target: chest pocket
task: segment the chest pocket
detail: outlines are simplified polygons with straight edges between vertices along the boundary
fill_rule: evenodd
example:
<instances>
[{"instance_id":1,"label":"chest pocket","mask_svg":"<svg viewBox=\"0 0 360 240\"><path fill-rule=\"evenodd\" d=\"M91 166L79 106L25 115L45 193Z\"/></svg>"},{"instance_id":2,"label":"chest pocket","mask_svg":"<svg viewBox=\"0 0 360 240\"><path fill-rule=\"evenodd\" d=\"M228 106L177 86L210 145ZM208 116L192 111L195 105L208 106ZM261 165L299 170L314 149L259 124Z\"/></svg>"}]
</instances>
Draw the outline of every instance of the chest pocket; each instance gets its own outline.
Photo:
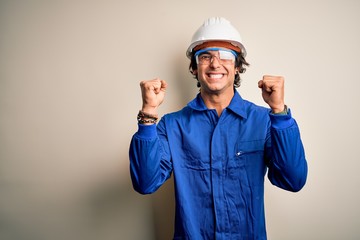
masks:
<instances>
[{"instance_id":1,"label":"chest pocket","mask_svg":"<svg viewBox=\"0 0 360 240\"><path fill-rule=\"evenodd\" d=\"M253 141L240 141L236 144L235 149L234 157L231 161L232 171L231 169L232 176L238 179L242 179L242 182L250 186L254 186L263 185L264 177L266 170L264 159L264 140L255 140Z\"/></svg>"},{"instance_id":2,"label":"chest pocket","mask_svg":"<svg viewBox=\"0 0 360 240\"><path fill-rule=\"evenodd\" d=\"M252 141L239 141L236 145L236 147L235 152L236 150L235 156L238 157L251 157L251 155L256 154L263 153L265 144L264 141L265 140L254 140Z\"/></svg>"},{"instance_id":3,"label":"chest pocket","mask_svg":"<svg viewBox=\"0 0 360 240\"><path fill-rule=\"evenodd\" d=\"M206 170L210 169L210 159L209 155L205 152L200 152L202 151L198 148L188 148L184 147L183 150L183 155L184 153L183 159L182 166L189 169L198 170Z\"/></svg>"},{"instance_id":4,"label":"chest pocket","mask_svg":"<svg viewBox=\"0 0 360 240\"><path fill-rule=\"evenodd\" d=\"M194 136L196 134L188 135L183 135L182 141L180 145L182 149L179 151L181 162L181 166L188 169L195 170L210 170L210 147L208 142L204 138L209 137L199 133Z\"/></svg>"}]
</instances>

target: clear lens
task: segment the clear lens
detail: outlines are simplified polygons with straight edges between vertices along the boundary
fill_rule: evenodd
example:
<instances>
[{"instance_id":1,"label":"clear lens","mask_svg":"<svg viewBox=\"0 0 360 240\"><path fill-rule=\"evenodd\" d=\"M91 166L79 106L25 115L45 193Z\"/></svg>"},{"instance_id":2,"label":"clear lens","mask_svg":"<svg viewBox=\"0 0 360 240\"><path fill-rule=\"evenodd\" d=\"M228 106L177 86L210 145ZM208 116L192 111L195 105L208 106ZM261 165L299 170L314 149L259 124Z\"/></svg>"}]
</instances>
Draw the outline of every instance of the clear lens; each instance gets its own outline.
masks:
<instances>
[{"instance_id":1,"label":"clear lens","mask_svg":"<svg viewBox=\"0 0 360 240\"><path fill-rule=\"evenodd\" d=\"M227 51L220 50L218 51L220 60L231 60L235 61L235 57L231 52Z\"/></svg>"},{"instance_id":2,"label":"clear lens","mask_svg":"<svg viewBox=\"0 0 360 240\"><path fill-rule=\"evenodd\" d=\"M205 65L209 65L213 60L214 57L216 57L220 64L231 64L235 62L235 57L236 59L237 53L234 51L225 49L215 48L206 48L208 49L203 49L195 53L195 56L197 64Z\"/></svg>"}]
</instances>

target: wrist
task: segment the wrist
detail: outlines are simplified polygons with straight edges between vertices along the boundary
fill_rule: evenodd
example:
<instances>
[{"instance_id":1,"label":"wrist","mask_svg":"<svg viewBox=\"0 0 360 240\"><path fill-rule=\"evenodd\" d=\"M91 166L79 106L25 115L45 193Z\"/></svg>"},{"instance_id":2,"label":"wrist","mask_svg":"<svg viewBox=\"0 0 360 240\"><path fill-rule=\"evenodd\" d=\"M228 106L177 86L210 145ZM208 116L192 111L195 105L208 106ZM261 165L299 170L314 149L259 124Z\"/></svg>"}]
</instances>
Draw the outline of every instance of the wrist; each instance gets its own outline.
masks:
<instances>
[{"instance_id":1,"label":"wrist","mask_svg":"<svg viewBox=\"0 0 360 240\"><path fill-rule=\"evenodd\" d=\"M147 106L143 105L141 111L148 114L152 115L156 115L158 114L157 107L155 107Z\"/></svg>"},{"instance_id":2,"label":"wrist","mask_svg":"<svg viewBox=\"0 0 360 240\"><path fill-rule=\"evenodd\" d=\"M282 108L278 108L276 109L272 108L272 113L278 115L285 115L289 112L288 111L287 105L283 105L283 106ZM283 110L280 110L281 109Z\"/></svg>"}]
</instances>

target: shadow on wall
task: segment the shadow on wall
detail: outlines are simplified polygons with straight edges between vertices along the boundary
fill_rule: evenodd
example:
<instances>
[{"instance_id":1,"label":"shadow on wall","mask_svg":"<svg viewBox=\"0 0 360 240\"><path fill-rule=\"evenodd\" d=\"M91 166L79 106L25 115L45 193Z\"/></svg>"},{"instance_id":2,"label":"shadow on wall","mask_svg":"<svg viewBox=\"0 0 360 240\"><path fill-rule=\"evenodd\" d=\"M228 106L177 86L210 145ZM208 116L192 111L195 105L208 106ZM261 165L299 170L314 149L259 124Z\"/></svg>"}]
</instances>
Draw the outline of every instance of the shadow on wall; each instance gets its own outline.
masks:
<instances>
[{"instance_id":1,"label":"shadow on wall","mask_svg":"<svg viewBox=\"0 0 360 240\"><path fill-rule=\"evenodd\" d=\"M51 196L47 190L40 186L34 186L34 182L27 183L25 182L2 191L3 195L0 204L6 206L9 194L13 205L0 209L0 240L53 240L76 239L96 240L100 239L113 240L123 239L140 240L145 239L150 240L154 239L154 228L151 222L153 221L151 200L150 196L143 196L135 192L132 188L129 175L127 169L120 169L103 176L101 180L82 185L73 192L69 186L68 192L58 187L56 196ZM121 161L128 161L128 157L123 157Z\"/></svg>"},{"instance_id":2,"label":"shadow on wall","mask_svg":"<svg viewBox=\"0 0 360 240\"><path fill-rule=\"evenodd\" d=\"M168 240L173 238L174 231L175 217L175 203L174 182L173 175L152 197L153 218L155 233L155 239L160 240ZM174 85L174 89L177 89L181 92L177 95L181 97L176 101L180 104L180 109L187 104L190 100L194 98L199 89L196 86L196 81L188 71L188 67L189 61L184 56L183 51L174 58L175 73L174 80L176 80L170 84Z\"/></svg>"},{"instance_id":3,"label":"shadow on wall","mask_svg":"<svg viewBox=\"0 0 360 240\"><path fill-rule=\"evenodd\" d=\"M113 179L105 182L94 189L87 198L89 200L86 211L91 215L86 219L90 219L88 225L92 230L92 235L87 238L92 240L103 239L113 240L122 239L132 239L136 240L144 239L155 240L155 233L151 222L153 218L152 215L153 210L152 201L153 196L145 195L141 195L134 191L129 176L128 181L120 183L121 182Z\"/></svg>"},{"instance_id":4,"label":"shadow on wall","mask_svg":"<svg viewBox=\"0 0 360 240\"><path fill-rule=\"evenodd\" d=\"M174 230L175 208L174 185L173 177L171 177L156 193L152 195L152 200L153 220L155 233L154 234L156 240L166 240L173 239Z\"/></svg>"},{"instance_id":5,"label":"shadow on wall","mask_svg":"<svg viewBox=\"0 0 360 240\"><path fill-rule=\"evenodd\" d=\"M177 89L178 89L180 93L179 94L180 98L178 102L181 104L181 108L183 107L190 101L194 98L199 91L199 89L197 86L197 81L191 73L190 74L189 68L190 60L186 57L184 57L184 53L182 51L177 57L176 61L173 66L177 66L175 69L175 75L176 73L175 80L174 84L176 88Z\"/></svg>"}]
</instances>

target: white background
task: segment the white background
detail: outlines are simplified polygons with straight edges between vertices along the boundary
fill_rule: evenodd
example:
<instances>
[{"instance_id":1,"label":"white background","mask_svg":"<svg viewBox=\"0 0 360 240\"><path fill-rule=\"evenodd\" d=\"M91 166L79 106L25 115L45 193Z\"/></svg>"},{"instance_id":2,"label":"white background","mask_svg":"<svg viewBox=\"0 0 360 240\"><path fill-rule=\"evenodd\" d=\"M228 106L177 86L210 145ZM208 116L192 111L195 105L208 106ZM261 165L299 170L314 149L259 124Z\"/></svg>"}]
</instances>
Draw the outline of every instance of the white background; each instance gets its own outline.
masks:
<instances>
[{"instance_id":1,"label":"white background","mask_svg":"<svg viewBox=\"0 0 360 240\"><path fill-rule=\"evenodd\" d=\"M286 80L286 101L300 127L309 166L308 182L301 192L293 194L276 188L266 182L266 210L268 237L275 240L334 239L358 239L360 235L359 206L359 127L360 11L360 2L355 0L255 1L189 1L119 1L103 0L82 1L0 0L0 240L127 239L170 239L173 231L173 192L171 180L152 196L141 196L132 190L129 174L128 146L132 135L137 129L136 115L141 105L139 80L160 77L168 81L169 87L165 101L161 108L161 114L180 109L197 94L196 82L188 72L188 60L184 54L193 33L208 17L223 16L239 29L248 52L247 59L251 65L243 76L243 83L239 90L242 97L264 106L257 83L264 74L284 75Z\"/></svg>"}]
</instances>

